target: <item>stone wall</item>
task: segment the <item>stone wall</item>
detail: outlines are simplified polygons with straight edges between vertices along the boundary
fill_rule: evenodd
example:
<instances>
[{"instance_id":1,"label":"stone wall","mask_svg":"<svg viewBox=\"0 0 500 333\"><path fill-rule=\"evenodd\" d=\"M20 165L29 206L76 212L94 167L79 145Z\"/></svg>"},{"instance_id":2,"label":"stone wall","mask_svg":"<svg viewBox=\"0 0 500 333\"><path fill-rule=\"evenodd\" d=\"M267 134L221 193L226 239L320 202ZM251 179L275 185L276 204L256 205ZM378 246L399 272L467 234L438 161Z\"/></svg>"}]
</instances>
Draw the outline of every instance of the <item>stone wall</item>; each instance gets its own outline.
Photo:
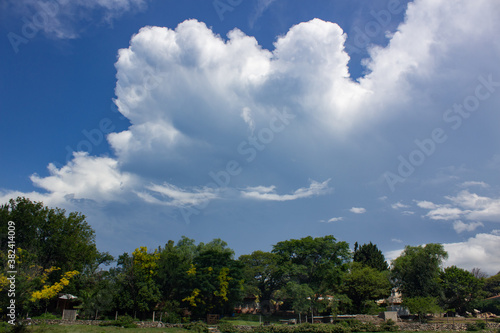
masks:
<instances>
[{"instance_id":1,"label":"stone wall","mask_svg":"<svg viewBox=\"0 0 500 333\"><path fill-rule=\"evenodd\" d=\"M466 331L467 327L465 323L454 323L456 324L450 323L410 323L398 322L397 324L400 328L400 330L405 331L411 331L415 332L422 331ZM495 330L500 328L500 323L493 323L487 322L487 329L491 330Z\"/></svg>"},{"instance_id":2,"label":"stone wall","mask_svg":"<svg viewBox=\"0 0 500 333\"><path fill-rule=\"evenodd\" d=\"M466 323L418 323L396 322L402 331L410 331L414 332L425 331L466 331ZM97 325L106 321L92 320L78 320L74 321L62 320L45 320L34 319L24 321L33 325L38 325L42 323L45 323L49 325ZM147 322L136 322L139 327L147 328L164 327L183 327L183 324L168 324L168 323L145 321ZM500 329L500 323L487 322L487 329L495 331ZM236 326L245 331L251 331L252 326Z\"/></svg>"}]
</instances>

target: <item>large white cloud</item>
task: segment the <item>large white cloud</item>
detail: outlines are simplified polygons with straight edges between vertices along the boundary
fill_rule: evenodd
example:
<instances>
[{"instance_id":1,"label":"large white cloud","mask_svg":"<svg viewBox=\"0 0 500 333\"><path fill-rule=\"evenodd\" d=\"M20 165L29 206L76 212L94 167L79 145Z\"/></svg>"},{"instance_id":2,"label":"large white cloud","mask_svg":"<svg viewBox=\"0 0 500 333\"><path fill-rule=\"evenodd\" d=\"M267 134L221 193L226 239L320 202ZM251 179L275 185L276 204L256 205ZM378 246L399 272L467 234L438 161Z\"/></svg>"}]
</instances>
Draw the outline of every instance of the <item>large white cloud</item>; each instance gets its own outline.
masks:
<instances>
[{"instance_id":1,"label":"large white cloud","mask_svg":"<svg viewBox=\"0 0 500 333\"><path fill-rule=\"evenodd\" d=\"M413 134L422 135L443 124L443 112L473 93L479 76L500 82L500 69L497 64L500 53L500 10L495 0L462 1L418 0L409 5L405 20L392 37L387 47L372 48L367 63L368 74L356 82L349 75L349 57L343 48L347 37L337 24L316 19L293 26L286 34L277 38L273 50L264 50L256 39L235 28L224 38L215 34L202 22L188 20L171 29L164 27L144 27L131 38L130 46L117 52L115 102L120 112L130 120L131 126L122 132L109 134L108 141L115 154L109 158L77 154L73 160L60 169L50 167L50 176L32 176L33 183L43 189L43 193L29 193L30 198L38 196L60 204L73 199L92 200L100 203L135 202L154 207L203 206L209 201L232 195L239 200L258 199L270 201L298 200L328 193L326 184L319 182L304 188L307 179L325 180L330 178L346 190L364 191L366 183L377 177L373 172L382 172L408 144L415 150ZM420 207L428 210L428 218L470 221L467 225L455 224L459 230L472 230L474 222L496 221L500 215L498 198L480 196L467 190L446 199L446 203L419 202ZM144 1L103 1L89 1L86 6L118 12L142 6ZM477 122L478 134L489 133L493 142L499 138L497 128L490 127L499 116L485 112ZM433 161L446 160L449 156L458 160L464 150L475 153L478 148L448 144L449 154L429 156ZM500 94L493 94L480 105L487 111L497 107ZM490 157L499 153L496 144L484 147ZM391 198L395 208L404 208L405 198ZM53 29L68 39L74 31L62 31L60 24ZM21 192L3 191L3 199ZM69 12L85 5L75 1ZM234 162L238 163L239 174L232 174ZM365 208L353 208L354 213L363 213ZM418 183L418 170L413 178ZM432 163L421 167L433 168ZM452 136L448 125L446 134Z\"/></svg>"},{"instance_id":2,"label":"large white cloud","mask_svg":"<svg viewBox=\"0 0 500 333\"><path fill-rule=\"evenodd\" d=\"M44 190L46 192L37 194L31 193L25 195L39 201L43 201L47 204L55 205L64 204L65 201L84 199L102 202L119 201L124 202L125 198L130 197L130 190L136 186L137 178L133 175L119 170L118 162L114 159L107 157L94 157L82 152L74 153L74 158L66 165L59 169L51 163L48 167L49 176L43 177L36 174L31 175L31 179L34 185ZM18 192L7 193L3 195L2 201L6 201L7 197L21 196L25 194Z\"/></svg>"},{"instance_id":3,"label":"large white cloud","mask_svg":"<svg viewBox=\"0 0 500 333\"><path fill-rule=\"evenodd\" d=\"M445 268L453 265L470 271L474 268L479 268L484 272L490 275L494 275L500 272L500 258L497 253L500 253L500 236L496 230L490 234L484 233L480 233L463 242L451 243L446 243L442 244L445 250L448 254L448 257L443 264ZM389 251L384 254L387 260L392 261L403 253L403 248L397 250Z\"/></svg>"},{"instance_id":4,"label":"large white cloud","mask_svg":"<svg viewBox=\"0 0 500 333\"><path fill-rule=\"evenodd\" d=\"M471 271L472 268L478 268L490 275L494 275L500 272L500 258L497 253L500 253L500 236L493 234L486 234L482 233L470 238L466 242L444 244L445 249L448 253L448 258L446 262L446 266L454 265Z\"/></svg>"},{"instance_id":5,"label":"large white cloud","mask_svg":"<svg viewBox=\"0 0 500 333\"><path fill-rule=\"evenodd\" d=\"M469 190L463 190L453 196L445 196L445 199L452 203L442 204L436 204L426 201L420 201L416 204L421 208L430 210L425 216L435 220L456 220L462 218L469 220L479 220L483 221L500 222L500 198L492 198L478 195L478 194L469 192Z\"/></svg>"}]
</instances>

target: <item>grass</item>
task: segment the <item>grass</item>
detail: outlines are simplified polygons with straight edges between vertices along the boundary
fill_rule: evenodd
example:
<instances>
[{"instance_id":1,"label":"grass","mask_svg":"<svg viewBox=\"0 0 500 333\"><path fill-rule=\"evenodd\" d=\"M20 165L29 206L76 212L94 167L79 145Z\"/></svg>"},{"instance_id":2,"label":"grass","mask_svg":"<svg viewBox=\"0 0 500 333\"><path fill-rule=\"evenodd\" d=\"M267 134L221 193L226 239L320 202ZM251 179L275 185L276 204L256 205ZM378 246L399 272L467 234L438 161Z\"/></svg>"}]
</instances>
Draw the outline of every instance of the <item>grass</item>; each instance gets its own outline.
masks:
<instances>
[{"instance_id":1,"label":"grass","mask_svg":"<svg viewBox=\"0 0 500 333\"><path fill-rule=\"evenodd\" d=\"M179 328L131 328L109 327L104 327L89 325L37 325L29 328L29 332L40 333L50 332L61 333L104 333L111 332L134 333L153 333L157 332L168 333L183 333L192 332L187 330Z\"/></svg>"},{"instance_id":2,"label":"grass","mask_svg":"<svg viewBox=\"0 0 500 333\"><path fill-rule=\"evenodd\" d=\"M220 323L230 323L234 325L249 326L258 326L261 324L257 321L252 321L239 319L223 318L224 319L220 320Z\"/></svg>"},{"instance_id":3,"label":"grass","mask_svg":"<svg viewBox=\"0 0 500 333\"><path fill-rule=\"evenodd\" d=\"M230 323L234 325L255 326L259 326L260 324L265 322L269 322L276 325L283 323L279 321L286 318L275 316L264 316L249 314L239 314L231 317L223 317L220 322Z\"/></svg>"}]
</instances>

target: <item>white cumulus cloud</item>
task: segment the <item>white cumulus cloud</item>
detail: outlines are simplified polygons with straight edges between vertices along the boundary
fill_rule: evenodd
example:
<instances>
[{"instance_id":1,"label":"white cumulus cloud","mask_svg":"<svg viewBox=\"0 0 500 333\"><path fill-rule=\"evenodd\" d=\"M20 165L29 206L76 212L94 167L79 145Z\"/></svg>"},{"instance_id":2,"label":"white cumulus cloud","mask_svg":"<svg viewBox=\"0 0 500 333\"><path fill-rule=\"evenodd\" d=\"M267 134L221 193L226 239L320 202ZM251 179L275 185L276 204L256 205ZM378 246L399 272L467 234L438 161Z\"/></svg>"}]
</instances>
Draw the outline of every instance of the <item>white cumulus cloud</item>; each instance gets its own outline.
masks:
<instances>
[{"instance_id":1,"label":"white cumulus cloud","mask_svg":"<svg viewBox=\"0 0 500 333\"><path fill-rule=\"evenodd\" d=\"M361 207L353 207L350 209L350 213L351 212L355 214L364 214L366 211L366 209Z\"/></svg>"}]
</instances>

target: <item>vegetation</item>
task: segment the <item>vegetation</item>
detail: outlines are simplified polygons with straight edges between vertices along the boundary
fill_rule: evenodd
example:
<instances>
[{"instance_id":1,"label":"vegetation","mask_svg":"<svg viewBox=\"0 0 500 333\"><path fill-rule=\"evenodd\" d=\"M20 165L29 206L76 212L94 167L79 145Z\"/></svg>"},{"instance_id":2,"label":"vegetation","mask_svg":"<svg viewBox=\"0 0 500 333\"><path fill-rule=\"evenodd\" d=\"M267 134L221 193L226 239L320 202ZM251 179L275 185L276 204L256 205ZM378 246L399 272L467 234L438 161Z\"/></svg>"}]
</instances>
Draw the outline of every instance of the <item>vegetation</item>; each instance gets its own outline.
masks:
<instances>
[{"instance_id":1,"label":"vegetation","mask_svg":"<svg viewBox=\"0 0 500 333\"><path fill-rule=\"evenodd\" d=\"M423 320L426 314L446 310L461 313L475 309L486 310L500 314L498 303L484 299L498 293L499 274L487 278L478 268L471 272L452 266L443 269L442 264L447 255L440 243L414 247L407 246L401 256L394 260L390 270L381 251L372 243L355 246L352 252L347 242L337 240L333 235L288 240L276 243L270 252L258 251L234 259L234 253L223 240L215 239L205 244L183 237L176 242L169 240L164 246L153 249L141 246L131 253L124 253L116 258L97 250L94 232L81 213L67 213L63 210L49 208L25 198L18 198L0 207L0 264L3 272L8 271L9 255L14 256L17 273L16 287L17 319L29 315L34 318L43 314L47 319L61 317L57 298L61 293L76 295L80 319L114 319L116 314L127 315L104 324L110 326L133 327L136 319L142 320L151 318L153 312L162 316L162 321L172 323L190 323L186 327L190 331L205 332L209 329L202 321L209 313L225 316L219 327L222 333L233 331L239 322L229 317L246 300L255 301L264 313L293 312L302 316L356 313L376 313L384 310L375 301L387 298L395 287L403 293L404 305ZM299 332L329 332L372 331L382 329L373 325L342 321L334 325L295 326L279 325L255 327L254 332ZM8 245L8 221L15 221L17 233L15 248ZM0 296L0 314L5 320L9 301L8 292L2 292ZM5 274L0 274L0 290L8 290L9 282ZM383 330L392 331L398 327L389 322L384 325ZM117 265L106 270L101 267L114 261Z\"/></svg>"},{"instance_id":2,"label":"vegetation","mask_svg":"<svg viewBox=\"0 0 500 333\"><path fill-rule=\"evenodd\" d=\"M398 287L405 297L434 297L440 294L439 276L443 261L447 258L447 254L441 244L428 244L424 246L406 246L404 252L392 262L392 278L396 287Z\"/></svg>"}]
</instances>

